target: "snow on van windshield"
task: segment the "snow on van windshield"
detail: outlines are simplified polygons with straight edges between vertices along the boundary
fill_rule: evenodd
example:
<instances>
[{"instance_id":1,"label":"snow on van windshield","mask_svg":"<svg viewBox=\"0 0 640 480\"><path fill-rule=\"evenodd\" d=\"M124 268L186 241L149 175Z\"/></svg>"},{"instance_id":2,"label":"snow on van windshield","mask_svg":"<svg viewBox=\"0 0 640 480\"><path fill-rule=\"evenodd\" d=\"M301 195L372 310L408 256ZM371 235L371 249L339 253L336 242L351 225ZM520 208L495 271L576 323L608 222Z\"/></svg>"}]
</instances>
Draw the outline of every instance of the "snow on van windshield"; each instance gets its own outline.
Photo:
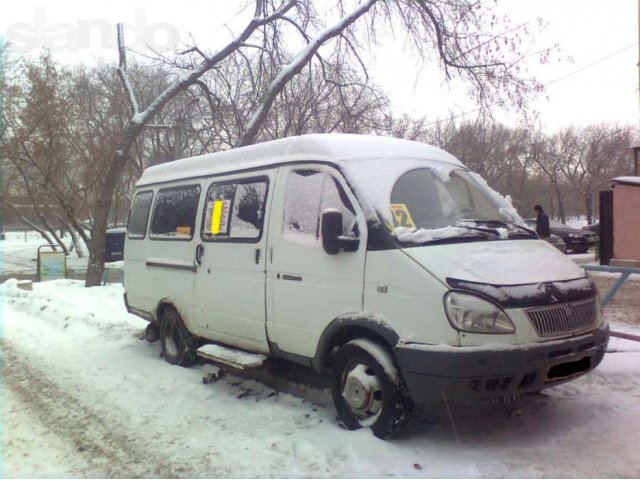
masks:
<instances>
[{"instance_id":1,"label":"snow on van windshield","mask_svg":"<svg viewBox=\"0 0 640 480\"><path fill-rule=\"evenodd\" d=\"M512 200L510 195L503 196L499 193L491 188L483 177L476 173L472 172L468 172L472 179L485 188L487 192L493 196L497 202L501 203L500 210L501 214L514 222L526 227L526 223L513 206Z\"/></svg>"},{"instance_id":2,"label":"snow on van windshield","mask_svg":"<svg viewBox=\"0 0 640 480\"><path fill-rule=\"evenodd\" d=\"M448 227L433 229L429 229L421 228L421 229L402 227L397 227L393 230L393 234L400 242L417 243L423 243L431 241L462 236L468 232L465 228L455 227L448 226Z\"/></svg>"},{"instance_id":3,"label":"snow on van windshield","mask_svg":"<svg viewBox=\"0 0 640 480\"><path fill-rule=\"evenodd\" d=\"M420 243L468 234L474 225L473 221L497 221L525 225L522 220L506 198L491 190L482 178L463 169L458 166L435 161L417 160L379 160L360 163L346 167L347 175L366 205L368 219L375 218L375 211L399 241L411 243ZM507 238L504 231L495 229L498 238Z\"/></svg>"}]
</instances>

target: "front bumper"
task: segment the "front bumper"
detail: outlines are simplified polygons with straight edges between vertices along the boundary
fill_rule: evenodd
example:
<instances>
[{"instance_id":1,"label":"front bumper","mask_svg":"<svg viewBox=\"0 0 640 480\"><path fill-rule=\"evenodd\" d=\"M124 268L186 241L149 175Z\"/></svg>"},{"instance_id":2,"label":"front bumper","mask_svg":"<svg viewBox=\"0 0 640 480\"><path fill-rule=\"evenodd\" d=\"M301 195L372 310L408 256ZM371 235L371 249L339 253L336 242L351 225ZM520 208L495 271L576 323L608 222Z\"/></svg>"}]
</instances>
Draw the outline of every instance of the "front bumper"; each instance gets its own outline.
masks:
<instances>
[{"instance_id":1,"label":"front bumper","mask_svg":"<svg viewBox=\"0 0 640 480\"><path fill-rule=\"evenodd\" d=\"M507 396L534 392L572 380L594 369L602 361L609 338L609 326L605 325L598 330L576 337L540 343L499 347L460 347L417 345L400 345L393 349L412 399L418 403L454 399L461 400Z\"/></svg>"}]
</instances>

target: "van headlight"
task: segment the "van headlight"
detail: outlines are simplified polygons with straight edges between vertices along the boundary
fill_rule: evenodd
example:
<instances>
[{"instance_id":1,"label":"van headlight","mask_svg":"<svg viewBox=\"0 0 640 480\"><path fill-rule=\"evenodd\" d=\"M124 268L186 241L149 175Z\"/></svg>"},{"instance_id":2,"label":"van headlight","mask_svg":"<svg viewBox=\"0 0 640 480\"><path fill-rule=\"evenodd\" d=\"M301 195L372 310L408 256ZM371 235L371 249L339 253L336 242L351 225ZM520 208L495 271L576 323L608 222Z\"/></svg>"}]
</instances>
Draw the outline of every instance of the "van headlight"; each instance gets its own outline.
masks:
<instances>
[{"instance_id":1,"label":"van headlight","mask_svg":"<svg viewBox=\"0 0 640 480\"><path fill-rule=\"evenodd\" d=\"M599 325L603 323L603 309L602 302L600 298L599 292L596 289L595 301L596 315L597 321L597 325Z\"/></svg>"},{"instance_id":2,"label":"van headlight","mask_svg":"<svg viewBox=\"0 0 640 480\"><path fill-rule=\"evenodd\" d=\"M489 301L474 295L460 292L450 292L446 294L444 301L446 314L453 327L460 331L474 333L507 334L515 332L515 327L512 322L504 311L496 305Z\"/></svg>"}]
</instances>

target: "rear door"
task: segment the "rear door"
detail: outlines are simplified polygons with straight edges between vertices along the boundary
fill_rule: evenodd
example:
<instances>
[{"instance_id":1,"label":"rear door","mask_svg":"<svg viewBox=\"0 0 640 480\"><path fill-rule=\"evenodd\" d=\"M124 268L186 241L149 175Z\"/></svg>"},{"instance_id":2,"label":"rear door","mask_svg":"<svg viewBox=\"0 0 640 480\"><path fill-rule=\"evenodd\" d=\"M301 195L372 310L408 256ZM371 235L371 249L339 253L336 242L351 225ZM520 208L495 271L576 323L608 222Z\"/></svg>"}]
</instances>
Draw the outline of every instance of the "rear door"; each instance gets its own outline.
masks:
<instances>
[{"instance_id":1,"label":"rear door","mask_svg":"<svg viewBox=\"0 0 640 480\"><path fill-rule=\"evenodd\" d=\"M196 269L194 258L197 243L196 226L203 182L196 180L164 186L153 191L141 191L136 196L130 218L127 241L125 245L127 258L125 262L125 286L131 306L146 311L153 311L162 300L172 303L178 310L186 326L192 331L197 332L193 314L194 280ZM153 199L153 208L149 208ZM147 220L149 225L147 232Z\"/></svg>"},{"instance_id":2,"label":"rear door","mask_svg":"<svg viewBox=\"0 0 640 480\"><path fill-rule=\"evenodd\" d=\"M129 305L144 312L150 313L157 304L157 299L148 288L143 288L147 276L146 269L146 261L149 249L148 225L155 192L151 188L136 192L129 214L127 229L127 240L125 244L124 279L124 285Z\"/></svg>"},{"instance_id":3,"label":"rear door","mask_svg":"<svg viewBox=\"0 0 640 480\"><path fill-rule=\"evenodd\" d=\"M277 191L275 195L269 239L269 259L267 265L267 285L268 289L267 306L269 339L282 351L309 357L313 356L320 334L333 319L344 314L361 312L363 305L363 284L367 238L367 230L364 216L355 198L339 173L330 166L312 164L281 167L278 174ZM322 212L327 209L337 209L343 213L343 235L359 238L358 251L329 255L323 251L320 224Z\"/></svg>"},{"instance_id":4,"label":"rear door","mask_svg":"<svg viewBox=\"0 0 640 480\"><path fill-rule=\"evenodd\" d=\"M251 350L268 352L265 322L266 316L265 307L265 251L270 202L269 198L275 177L275 171L264 171L257 173L233 175L207 180L205 190L204 201L200 224L200 263L196 277L195 298L196 315L202 331L207 338Z\"/></svg>"}]
</instances>

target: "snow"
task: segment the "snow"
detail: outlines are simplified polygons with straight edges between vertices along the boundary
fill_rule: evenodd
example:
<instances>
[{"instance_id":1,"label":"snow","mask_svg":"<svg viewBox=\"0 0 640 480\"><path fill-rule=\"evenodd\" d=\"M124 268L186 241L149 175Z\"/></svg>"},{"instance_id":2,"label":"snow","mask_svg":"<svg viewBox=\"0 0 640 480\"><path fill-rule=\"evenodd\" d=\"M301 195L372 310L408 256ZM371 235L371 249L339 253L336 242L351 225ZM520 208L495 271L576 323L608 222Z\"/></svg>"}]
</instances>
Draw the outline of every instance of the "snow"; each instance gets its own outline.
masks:
<instances>
[{"instance_id":1,"label":"snow","mask_svg":"<svg viewBox=\"0 0 640 480\"><path fill-rule=\"evenodd\" d=\"M552 246L543 240L519 240L507 241L498 240L470 243L439 245L430 245L407 248L402 251L421 264L443 281L448 277L465 281L498 285L520 285L544 282L571 280L584 277L585 273L581 268Z\"/></svg>"},{"instance_id":2,"label":"snow","mask_svg":"<svg viewBox=\"0 0 640 480\"><path fill-rule=\"evenodd\" d=\"M370 9L377 0L367 0L362 2L351 12L343 16L339 21L316 34L313 38L309 39L307 45L298 52L290 63L283 66L267 88L262 97L258 108L250 118L240 139L241 144L250 143L246 140L252 140L256 133L259 125L262 123L278 93L290 78L299 73L305 67L321 46L334 37L338 35Z\"/></svg>"},{"instance_id":3,"label":"snow","mask_svg":"<svg viewBox=\"0 0 640 480\"><path fill-rule=\"evenodd\" d=\"M622 177L617 177L612 180L619 183L620 183L636 185L640 185L640 176L620 176Z\"/></svg>"},{"instance_id":4,"label":"snow","mask_svg":"<svg viewBox=\"0 0 640 480\"><path fill-rule=\"evenodd\" d=\"M396 138L366 135L338 134L312 134L291 137L221 152L188 158L147 168L138 182L137 187L186 179L264 168L294 161L317 161L335 165L343 171L347 179L358 195L368 220L378 220L379 213L387 223L393 221L388 207L392 189L397 179L409 170L428 167L440 181L447 182L453 169L465 169L459 160L441 149L425 144ZM500 212L512 221L522 224L522 220L510 202L510 198L502 196L489 188L485 181L476 174L471 174L479 186L491 194L500 207Z\"/></svg>"},{"instance_id":5,"label":"snow","mask_svg":"<svg viewBox=\"0 0 640 480\"><path fill-rule=\"evenodd\" d=\"M208 344L199 348L198 352L210 357L218 358L223 363L229 363L242 366L246 368L254 367L262 364L267 357L265 355L252 353L233 349L226 348L220 345Z\"/></svg>"},{"instance_id":6,"label":"snow","mask_svg":"<svg viewBox=\"0 0 640 480\"><path fill-rule=\"evenodd\" d=\"M499 288L486 284L473 284L473 290L484 293L493 298L503 301L510 299L518 299L533 298L546 293L546 286L551 285L559 292L564 293L574 290L591 290L592 286L587 277L561 282L551 282L527 284L514 286L503 286Z\"/></svg>"},{"instance_id":7,"label":"snow","mask_svg":"<svg viewBox=\"0 0 640 480\"><path fill-rule=\"evenodd\" d=\"M310 135L295 136L263 143L205 155L187 158L147 168L136 185L141 186L187 178L213 175L238 170L246 170L269 166L295 160L322 161L342 166L372 158L383 159L430 159L441 162L461 166L460 162L451 155L436 147L417 142L394 138L369 135L337 134L308 134Z\"/></svg>"},{"instance_id":8,"label":"snow","mask_svg":"<svg viewBox=\"0 0 640 480\"><path fill-rule=\"evenodd\" d=\"M35 275L37 262L37 248L42 245L47 245L47 242L35 231L27 232L5 232L6 240L0 240L0 274L7 272L15 274L31 274ZM81 270L86 270L88 259L88 254L83 258L78 258L74 251L66 259L68 271ZM68 245L72 245L71 237L67 235L61 239ZM89 251L83 243L83 252Z\"/></svg>"},{"instance_id":9,"label":"snow","mask_svg":"<svg viewBox=\"0 0 640 480\"><path fill-rule=\"evenodd\" d=\"M394 440L384 442L374 437L369 430L345 431L338 426L329 391L290 381L284 373L277 387L231 374L205 385L202 380L215 368L208 364L185 369L168 365L160 357L160 347L142 340L147 322L125 312L120 285L82 289L83 282L69 280L35 283L31 292L18 289L17 279L0 284L1 342L4 360L3 391L3 477L179 477L347 477L447 477L638 477L640 468L636 445L640 442L640 420L637 414L637 401L640 396L640 343L613 337L603 363L593 373L575 381L508 404L486 403L441 404L418 408L407 431ZM0 248L20 257L15 264L25 271L41 240L35 235L10 233ZM613 330L640 335L635 313L604 310ZM639 288L638 275L632 275L624 288ZM592 272L605 277L617 275Z\"/></svg>"},{"instance_id":10,"label":"snow","mask_svg":"<svg viewBox=\"0 0 640 480\"><path fill-rule=\"evenodd\" d=\"M383 368L386 373L392 381L396 382L398 378L398 372L389 355L384 349L375 343L367 339L357 339L349 342L349 344L355 345L363 349L373 356L376 360Z\"/></svg>"},{"instance_id":11,"label":"snow","mask_svg":"<svg viewBox=\"0 0 640 480\"><path fill-rule=\"evenodd\" d=\"M0 286L2 302L2 341L5 364L3 397L5 410L3 461L3 477L305 477L412 477L637 477L640 472L637 444L640 440L640 419L636 412L640 393L640 343L612 338L608 354L595 372L573 382L547 390L545 394L524 397L514 403L441 404L417 410L408 430L395 440L380 441L367 429L351 432L339 429L327 390L316 390L296 395L275 391L264 384L230 374L206 386L201 380L212 368L207 365L186 369L169 365L159 358L159 346L141 339L146 322L125 312L120 285L82 289L80 281L62 280L34 284L34 292L19 291L14 280ZM638 335L640 329L626 326Z\"/></svg>"},{"instance_id":12,"label":"snow","mask_svg":"<svg viewBox=\"0 0 640 480\"><path fill-rule=\"evenodd\" d=\"M509 237L509 229L502 227L494 228L488 227L497 232L499 239L507 240ZM457 221L454 225L461 227L468 227L472 229L483 225L478 225L478 223L471 221Z\"/></svg>"},{"instance_id":13,"label":"snow","mask_svg":"<svg viewBox=\"0 0 640 480\"><path fill-rule=\"evenodd\" d=\"M512 204L512 200L510 196L503 196L499 193L491 188L483 177L474 172L469 172L471 176L483 189L491 194L501 207L500 208L500 213L511 220L511 221L520 225L526 226L526 224Z\"/></svg>"},{"instance_id":14,"label":"snow","mask_svg":"<svg viewBox=\"0 0 640 480\"><path fill-rule=\"evenodd\" d=\"M431 241L459 237L468 234L469 230L464 228L448 226L445 227L434 229L399 227L395 228L392 232L392 235L402 242L419 244Z\"/></svg>"},{"instance_id":15,"label":"snow","mask_svg":"<svg viewBox=\"0 0 640 480\"><path fill-rule=\"evenodd\" d=\"M442 155L444 151L437 152L425 150L422 157L405 157L401 149L396 152L390 151L387 156L380 156L380 151L371 144L372 149L364 154L368 156L367 160L346 162L342 167L347 178L356 191L368 220L378 220L377 213L378 211L386 222L392 223L392 217L389 208L392 190L397 180L408 171L420 168L429 168L437 178L445 181L449 179L452 170L464 168L461 163L453 157L449 158Z\"/></svg>"}]
</instances>

